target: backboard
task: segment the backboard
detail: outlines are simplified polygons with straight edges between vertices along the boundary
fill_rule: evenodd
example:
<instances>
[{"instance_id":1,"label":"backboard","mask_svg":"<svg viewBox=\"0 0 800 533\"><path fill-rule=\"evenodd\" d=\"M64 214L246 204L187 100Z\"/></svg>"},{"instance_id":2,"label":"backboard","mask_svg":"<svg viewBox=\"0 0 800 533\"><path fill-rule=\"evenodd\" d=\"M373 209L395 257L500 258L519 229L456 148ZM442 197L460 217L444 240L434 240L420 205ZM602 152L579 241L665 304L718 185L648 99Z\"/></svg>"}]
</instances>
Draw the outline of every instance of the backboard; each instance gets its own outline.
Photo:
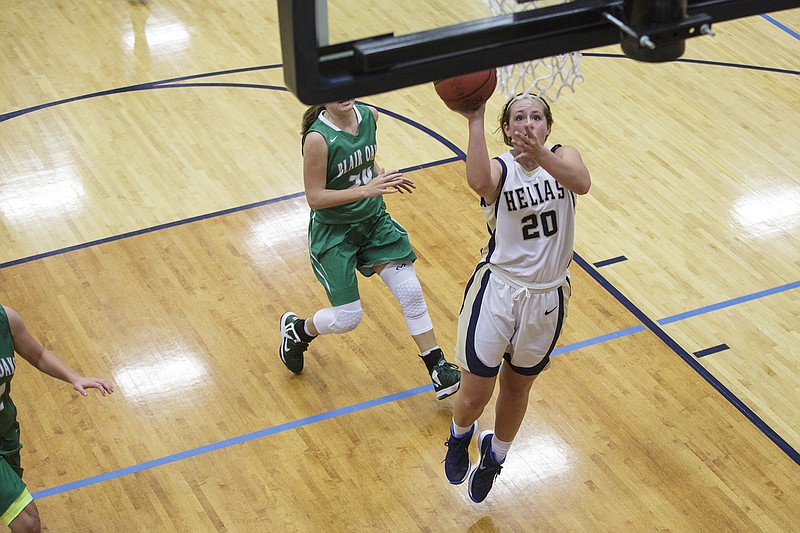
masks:
<instances>
[{"instance_id":1,"label":"backboard","mask_svg":"<svg viewBox=\"0 0 800 533\"><path fill-rule=\"evenodd\" d=\"M380 93L445 78L534 59L619 43L625 56L642 61L658 62L675 60L684 53L686 39L710 33L713 23L800 6L800 0L582 0L552 5L546 5L512 14L492 16L487 7L481 10L476 0L442 3L450 19L440 19L434 2L397 1L397 5L417 6L416 10L406 16L393 8L388 0L373 2L337 0L277 0L285 81L288 88L304 103L313 104ZM334 10L349 9L352 17L338 17L346 23L331 25L329 14ZM422 12L420 6L432 6L430 13ZM393 26L404 26L399 34Z\"/></svg>"}]
</instances>

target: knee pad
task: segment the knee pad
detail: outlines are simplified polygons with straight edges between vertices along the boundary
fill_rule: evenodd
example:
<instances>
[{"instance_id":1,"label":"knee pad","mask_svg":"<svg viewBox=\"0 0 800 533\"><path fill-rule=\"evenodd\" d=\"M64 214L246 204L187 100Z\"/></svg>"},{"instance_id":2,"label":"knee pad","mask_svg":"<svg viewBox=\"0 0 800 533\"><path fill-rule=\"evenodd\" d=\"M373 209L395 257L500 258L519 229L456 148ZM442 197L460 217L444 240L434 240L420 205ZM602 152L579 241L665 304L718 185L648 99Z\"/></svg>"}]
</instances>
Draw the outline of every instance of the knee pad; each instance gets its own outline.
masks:
<instances>
[{"instance_id":1,"label":"knee pad","mask_svg":"<svg viewBox=\"0 0 800 533\"><path fill-rule=\"evenodd\" d=\"M320 334L325 334L332 333L339 334L346 333L355 329L359 324L363 316L363 312L360 300L343 305L330 308L325 308L318 311L314 314L313 319L314 326Z\"/></svg>"},{"instance_id":2,"label":"knee pad","mask_svg":"<svg viewBox=\"0 0 800 533\"><path fill-rule=\"evenodd\" d=\"M387 286L399 302L411 335L417 335L433 329L433 325L428 313L426 304L419 281L416 275L413 263L407 262L400 263L396 262L390 262L382 270L380 275Z\"/></svg>"}]
</instances>

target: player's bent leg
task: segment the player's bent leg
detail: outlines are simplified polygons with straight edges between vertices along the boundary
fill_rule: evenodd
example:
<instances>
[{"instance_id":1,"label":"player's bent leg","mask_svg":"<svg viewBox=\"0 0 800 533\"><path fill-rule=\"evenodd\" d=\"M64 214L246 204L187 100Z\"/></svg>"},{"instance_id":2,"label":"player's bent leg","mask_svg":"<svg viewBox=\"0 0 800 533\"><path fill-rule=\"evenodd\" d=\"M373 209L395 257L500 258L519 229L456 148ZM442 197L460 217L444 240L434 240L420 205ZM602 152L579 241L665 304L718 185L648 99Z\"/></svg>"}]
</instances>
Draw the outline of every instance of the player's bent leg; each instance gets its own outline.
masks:
<instances>
[{"instance_id":1,"label":"player's bent leg","mask_svg":"<svg viewBox=\"0 0 800 533\"><path fill-rule=\"evenodd\" d=\"M390 262L376 269L384 282L399 302L409 331L420 351L431 378L437 399L441 400L454 394L459 390L461 375L457 366L447 361L437 343L433 329L433 325L428 312L422 289L411 262Z\"/></svg>"},{"instance_id":2,"label":"player's bent leg","mask_svg":"<svg viewBox=\"0 0 800 533\"><path fill-rule=\"evenodd\" d=\"M433 329L433 325L428 312L422 289L416 274L413 263L409 262L390 262L376 270L384 282L398 301L400 305L409 331L412 336L420 335Z\"/></svg>"},{"instance_id":3,"label":"player's bent leg","mask_svg":"<svg viewBox=\"0 0 800 533\"><path fill-rule=\"evenodd\" d=\"M41 533L41 524L37 506L34 501L31 500L13 520L8 524L12 533Z\"/></svg>"},{"instance_id":4,"label":"player's bent leg","mask_svg":"<svg viewBox=\"0 0 800 533\"><path fill-rule=\"evenodd\" d=\"M353 302L329 308L325 308L316 312L312 318L312 322L316 330L321 334L341 334L349 332L355 329L361 322L363 315L363 308L359 299Z\"/></svg>"},{"instance_id":5,"label":"player's bent leg","mask_svg":"<svg viewBox=\"0 0 800 533\"><path fill-rule=\"evenodd\" d=\"M363 313L360 300L331 308L325 308L318 311L308 320L301 319L293 312L289 311L283 314L280 320L280 326L282 341L279 352L282 361L289 370L296 374L302 373L304 365L304 353L313 339L318 335L334 333L339 334L349 332L356 328L362 319Z\"/></svg>"}]
</instances>

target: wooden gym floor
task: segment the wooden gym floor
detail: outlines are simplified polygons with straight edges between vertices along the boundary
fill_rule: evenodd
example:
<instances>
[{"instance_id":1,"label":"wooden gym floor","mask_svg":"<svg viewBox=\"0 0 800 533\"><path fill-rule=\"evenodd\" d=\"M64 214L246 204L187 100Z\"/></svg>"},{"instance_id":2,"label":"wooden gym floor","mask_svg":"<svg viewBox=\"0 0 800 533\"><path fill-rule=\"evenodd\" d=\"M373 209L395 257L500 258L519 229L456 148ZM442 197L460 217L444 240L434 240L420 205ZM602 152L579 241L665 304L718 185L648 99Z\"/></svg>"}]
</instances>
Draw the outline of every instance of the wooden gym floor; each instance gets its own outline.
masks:
<instances>
[{"instance_id":1,"label":"wooden gym floor","mask_svg":"<svg viewBox=\"0 0 800 533\"><path fill-rule=\"evenodd\" d=\"M0 49L4 62L0 108L0 302L19 310L35 335L80 373L113 379L116 394L84 398L25 364L19 364L13 393L22 427L23 465L47 531L712 531L793 531L800 522L800 244L800 85L800 9L715 25L717 36L690 40L681 62L647 66L621 57L618 46L585 51L582 84L556 102L553 141L578 146L593 174L593 191L580 199L570 316L552 368L535 384L528 415L490 498L479 506L444 479L442 465L452 401L437 402L393 298L377 279L362 280L365 320L354 333L315 341L302 376L289 375L278 359L278 317L289 308L304 316L326 303L308 263L305 235L308 211L302 192L298 127L304 107L283 86L275 2L152 0L149 6L117 1L42 3L33 13L25 3L0 0ZM440 103L427 84L362 99L380 108L379 159L384 166L402 168L419 185L415 194L387 198L392 213L409 231L419 257L417 266L440 343L452 353L461 294L485 236L476 198L463 182L466 124ZM348 0L331 4L331 30L341 39L394 30L413 31L415 23L449 24L454 16L485 17L477 0L449 12L434 3L405 2L401 13ZM350 24L355 8L388 28ZM494 417L492 404L478 423L489 428ZM503 100L496 94L487 113L494 118Z\"/></svg>"}]
</instances>

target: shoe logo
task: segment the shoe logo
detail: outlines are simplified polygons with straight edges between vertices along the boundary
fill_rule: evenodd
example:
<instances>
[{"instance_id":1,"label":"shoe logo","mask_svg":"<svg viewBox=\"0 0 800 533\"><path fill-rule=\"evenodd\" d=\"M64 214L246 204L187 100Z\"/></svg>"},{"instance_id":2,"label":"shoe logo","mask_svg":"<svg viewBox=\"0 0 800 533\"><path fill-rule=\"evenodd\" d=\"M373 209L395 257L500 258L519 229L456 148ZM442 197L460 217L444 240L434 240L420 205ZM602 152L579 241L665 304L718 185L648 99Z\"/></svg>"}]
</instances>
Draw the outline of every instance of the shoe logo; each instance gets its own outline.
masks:
<instances>
[{"instance_id":1,"label":"shoe logo","mask_svg":"<svg viewBox=\"0 0 800 533\"><path fill-rule=\"evenodd\" d=\"M431 378L435 385L441 387L442 384L438 375L438 372L434 369L431 373Z\"/></svg>"},{"instance_id":2,"label":"shoe logo","mask_svg":"<svg viewBox=\"0 0 800 533\"><path fill-rule=\"evenodd\" d=\"M559 307L557 306L552 309L548 310L546 310L544 314L547 315L548 315L554 311Z\"/></svg>"},{"instance_id":3,"label":"shoe logo","mask_svg":"<svg viewBox=\"0 0 800 533\"><path fill-rule=\"evenodd\" d=\"M292 323L286 324L283 331L285 339L295 342L300 342L300 339L295 327L295 323L293 321Z\"/></svg>"},{"instance_id":4,"label":"shoe logo","mask_svg":"<svg viewBox=\"0 0 800 533\"><path fill-rule=\"evenodd\" d=\"M288 343L289 341L288 339L284 338L282 342L281 350L280 357L281 355L281 360L285 362L285 358L284 355L289 352L290 347Z\"/></svg>"}]
</instances>

